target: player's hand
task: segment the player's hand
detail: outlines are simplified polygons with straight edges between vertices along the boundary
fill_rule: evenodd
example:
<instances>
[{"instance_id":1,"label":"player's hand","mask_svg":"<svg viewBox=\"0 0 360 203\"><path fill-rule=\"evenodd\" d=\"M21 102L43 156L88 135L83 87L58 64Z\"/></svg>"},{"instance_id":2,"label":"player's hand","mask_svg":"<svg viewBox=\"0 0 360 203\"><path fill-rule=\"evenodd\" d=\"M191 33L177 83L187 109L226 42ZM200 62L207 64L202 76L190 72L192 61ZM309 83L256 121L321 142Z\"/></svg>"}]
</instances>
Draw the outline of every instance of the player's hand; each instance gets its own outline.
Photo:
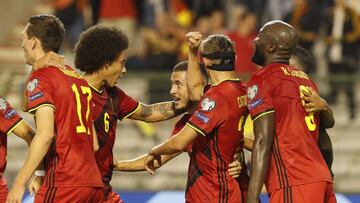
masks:
<instances>
[{"instance_id":1,"label":"player's hand","mask_svg":"<svg viewBox=\"0 0 360 203\"><path fill-rule=\"evenodd\" d=\"M64 56L60 55L59 55L56 53L51 51L47 53L39 59L33 64L33 68L36 70L40 69L45 67L52 66L59 68L63 68L65 67L65 63Z\"/></svg>"},{"instance_id":2,"label":"player's hand","mask_svg":"<svg viewBox=\"0 0 360 203\"><path fill-rule=\"evenodd\" d=\"M150 173L148 174L154 175L155 173L155 166L154 162L157 161L160 166L161 164L161 156L159 155L152 155L151 152L149 152L145 160L145 169Z\"/></svg>"},{"instance_id":3,"label":"player's hand","mask_svg":"<svg viewBox=\"0 0 360 203\"><path fill-rule=\"evenodd\" d=\"M302 94L301 98L303 102L302 101L305 110L309 113L312 112L319 112L327 108L327 102L319 96L317 92L315 91L310 87L308 87L307 90L303 89L301 90Z\"/></svg>"},{"instance_id":4,"label":"player's hand","mask_svg":"<svg viewBox=\"0 0 360 203\"><path fill-rule=\"evenodd\" d=\"M14 184L7 197L7 199L6 203L21 203L22 201L23 196L25 191L25 186L23 185L19 185L15 183Z\"/></svg>"},{"instance_id":5,"label":"player's hand","mask_svg":"<svg viewBox=\"0 0 360 203\"><path fill-rule=\"evenodd\" d=\"M192 51L196 51L199 47L201 43L202 39L202 34L198 32L190 32L186 34L187 41L189 49Z\"/></svg>"},{"instance_id":6,"label":"player's hand","mask_svg":"<svg viewBox=\"0 0 360 203\"><path fill-rule=\"evenodd\" d=\"M234 178L238 178L240 174L242 169L241 164L238 160L234 160L233 162L229 164L229 168L228 171L229 175L233 177Z\"/></svg>"},{"instance_id":7,"label":"player's hand","mask_svg":"<svg viewBox=\"0 0 360 203\"><path fill-rule=\"evenodd\" d=\"M35 195L40 188L43 183L43 181L44 177L42 176L34 176L34 177L31 181L28 186L28 188L30 195L31 196Z\"/></svg>"}]
</instances>

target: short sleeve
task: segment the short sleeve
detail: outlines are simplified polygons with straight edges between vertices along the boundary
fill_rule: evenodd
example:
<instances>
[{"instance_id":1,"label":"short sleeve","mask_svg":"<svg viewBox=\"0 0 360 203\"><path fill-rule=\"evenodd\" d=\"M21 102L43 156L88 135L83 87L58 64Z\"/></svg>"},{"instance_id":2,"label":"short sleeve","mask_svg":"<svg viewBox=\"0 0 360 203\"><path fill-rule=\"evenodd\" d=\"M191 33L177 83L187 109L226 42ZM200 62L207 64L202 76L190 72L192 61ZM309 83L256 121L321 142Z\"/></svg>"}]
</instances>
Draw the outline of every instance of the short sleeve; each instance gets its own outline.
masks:
<instances>
[{"instance_id":1,"label":"short sleeve","mask_svg":"<svg viewBox=\"0 0 360 203\"><path fill-rule=\"evenodd\" d=\"M205 136L208 135L211 131L225 122L228 112L227 106L224 100L220 95L215 92L208 91L202 98L199 103L195 111L192 115L188 123L187 124L199 133Z\"/></svg>"},{"instance_id":2,"label":"short sleeve","mask_svg":"<svg viewBox=\"0 0 360 203\"><path fill-rule=\"evenodd\" d=\"M252 77L248 83L247 92L248 106L249 112L253 121L260 117L260 116L265 114L267 113L274 112L274 107L273 100L271 95L272 95L270 80L264 79L260 79L257 77Z\"/></svg>"},{"instance_id":3,"label":"short sleeve","mask_svg":"<svg viewBox=\"0 0 360 203\"><path fill-rule=\"evenodd\" d=\"M115 92L117 100L117 112L116 112L118 119L122 120L123 119L128 117L138 110L140 104L132 98L123 92L120 88L116 87L115 90Z\"/></svg>"},{"instance_id":4,"label":"short sleeve","mask_svg":"<svg viewBox=\"0 0 360 203\"><path fill-rule=\"evenodd\" d=\"M26 91L27 100L28 104L28 112L33 113L40 107L45 106L50 106L54 109L53 92L53 88L51 85L49 76L46 72L47 69L39 69L41 70L34 71L27 82ZM57 87L60 88L62 87Z\"/></svg>"},{"instance_id":5,"label":"short sleeve","mask_svg":"<svg viewBox=\"0 0 360 203\"><path fill-rule=\"evenodd\" d=\"M9 134L19 123L23 121L23 120L20 116L10 105L4 98L0 97L0 132L2 132L4 134Z\"/></svg>"}]
</instances>

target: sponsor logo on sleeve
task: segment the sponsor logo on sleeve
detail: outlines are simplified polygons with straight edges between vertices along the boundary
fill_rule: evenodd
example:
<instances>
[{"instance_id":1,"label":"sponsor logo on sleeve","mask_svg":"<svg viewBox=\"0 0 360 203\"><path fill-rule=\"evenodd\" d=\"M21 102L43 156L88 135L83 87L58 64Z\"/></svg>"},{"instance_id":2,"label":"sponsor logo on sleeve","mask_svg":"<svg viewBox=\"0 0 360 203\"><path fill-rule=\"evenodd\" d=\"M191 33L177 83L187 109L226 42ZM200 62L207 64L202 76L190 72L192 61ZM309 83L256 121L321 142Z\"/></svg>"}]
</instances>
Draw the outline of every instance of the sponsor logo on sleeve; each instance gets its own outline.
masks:
<instances>
[{"instance_id":1,"label":"sponsor logo on sleeve","mask_svg":"<svg viewBox=\"0 0 360 203\"><path fill-rule=\"evenodd\" d=\"M39 83L38 78L37 80L36 78L28 82L27 87L27 91L32 92L33 92L38 85Z\"/></svg>"},{"instance_id":2,"label":"sponsor logo on sleeve","mask_svg":"<svg viewBox=\"0 0 360 203\"><path fill-rule=\"evenodd\" d=\"M215 101L208 99L210 98L207 98L203 99L203 100L201 104L201 110L206 111L210 111L215 108L216 104Z\"/></svg>"},{"instance_id":3,"label":"sponsor logo on sleeve","mask_svg":"<svg viewBox=\"0 0 360 203\"><path fill-rule=\"evenodd\" d=\"M1 111L5 111L7 107L7 102L2 98L0 98L0 109Z\"/></svg>"},{"instance_id":4,"label":"sponsor logo on sleeve","mask_svg":"<svg viewBox=\"0 0 360 203\"><path fill-rule=\"evenodd\" d=\"M208 117L205 115L197 111L195 111L194 114L195 117L201 121L207 124L209 121L209 117Z\"/></svg>"},{"instance_id":5,"label":"sponsor logo on sleeve","mask_svg":"<svg viewBox=\"0 0 360 203\"><path fill-rule=\"evenodd\" d=\"M252 109L263 103L263 100L262 99L258 99L254 101L247 106L249 107L247 108Z\"/></svg>"},{"instance_id":6,"label":"sponsor logo on sleeve","mask_svg":"<svg viewBox=\"0 0 360 203\"><path fill-rule=\"evenodd\" d=\"M31 102L42 97L43 97L44 93L43 92L39 92L35 94L28 97L28 101Z\"/></svg>"},{"instance_id":7,"label":"sponsor logo on sleeve","mask_svg":"<svg viewBox=\"0 0 360 203\"><path fill-rule=\"evenodd\" d=\"M251 100L257 95L258 91L258 87L257 85L253 85L253 86L248 87L247 91L247 95L250 100Z\"/></svg>"},{"instance_id":8,"label":"sponsor logo on sleeve","mask_svg":"<svg viewBox=\"0 0 360 203\"><path fill-rule=\"evenodd\" d=\"M13 109L10 110L10 111L5 114L5 119L9 120L10 119L15 115L18 113Z\"/></svg>"}]
</instances>

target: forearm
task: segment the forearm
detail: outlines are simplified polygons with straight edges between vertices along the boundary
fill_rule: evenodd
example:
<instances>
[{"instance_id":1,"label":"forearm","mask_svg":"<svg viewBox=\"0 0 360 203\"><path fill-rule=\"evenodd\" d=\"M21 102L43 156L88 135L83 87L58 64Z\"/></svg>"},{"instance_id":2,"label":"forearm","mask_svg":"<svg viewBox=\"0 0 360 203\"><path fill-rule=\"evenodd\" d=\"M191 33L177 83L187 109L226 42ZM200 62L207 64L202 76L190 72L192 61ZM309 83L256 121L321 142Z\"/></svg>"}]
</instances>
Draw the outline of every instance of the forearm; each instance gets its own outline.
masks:
<instances>
[{"instance_id":1,"label":"forearm","mask_svg":"<svg viewBox=\"0 0 360 203\"><path fill-rule=\"evenodd\" d=\"M48 150L51 144L52 140L53 139L44 139L44 136L37 134L34 138L30 146L29 152L27 157L23 166L20 170L14 182L14 184L21 185L25 185L41 162Z\"/></svg>"},{"instance_id":2,"label":"forearm","mask_svg":"<svg viewBox=\"0 0 360 203\"><path fill-rule=\"evenodd\" d=\"M115 168L116 171L131 172L142 171L146 171L144 163L147 155L148 154L145 154L143 155L131 160L124 160L116 161ZM166 155L161 156L161 165L159 165L156 161L155 163L155 167L156 169L167 163L167 162L181 153L180 151L179 153Z\"/></svg>"},{"instance_id":3,"label":"forearm","mask_svg":"<svg viewBox=\"0 0 360 203\"><path fill-rule=\"evenodd\" d=\"M324 159L329 169L330 170L331 170L333 161L333 152L331 140L328 134L324 128L320 127L320 129L318 141L318 145Z\"/></svg>"},{"instance_id":4,"label":"forearm","mask_svg":"<svg viewBox=\"0 0 360 203\"><path fill-rule=\"evenodd\" d=\"M321 111L320 112L320 120L321 126L323 126L325 128L332 128L334 126L335 122L335 121L334 117L333 112L330 107L329 107L327 103L326 102L325 108Z\"/></svg>"},{"instance_id":5,"label":"forearm","mask_svg":"<svg viewBox=\"0 0 360 203\"><path fill-rule=\"evenodd\" d=\"M162 121L167 120L176 116L184 112L186 110L179 110L175 109L175 103L172 101L167 101L169 102L164 102L152 104L151 105L143 104L139 104L141 105L140 109L129 117L129 118L137 120L141 120L149 123Z\"/></svg>"},{"instance_id":6,"label":"forearm","mask_svg":"<svg viewBox=\"0 0 360 203\"><path fill-rule=\"evenodd\" d=\"M249 186L248 195L250 199L256 199L259 197L268 169L269 163L271 156L271 152L272 144L273 143L268 140L262 139L257 139L259 140L255 140L255 141L252 153L251 170L251 176Z\"/></svg>"},{"instance_id":7,"label":"forearm","mask_svg":"<svg viewBox=\"0 0 360 203\"><path fill-rule=\"evenodd\" d=\"M201 71L200 66L198 59L197 52L193 51L190 51L189 54L188 61L187 78L186 82L188 87L189 95L190 100L194 101L198 101L201 99L203 88L204 87L206 83L206 79L203 75Z\"/></svg>"}]
</instances>

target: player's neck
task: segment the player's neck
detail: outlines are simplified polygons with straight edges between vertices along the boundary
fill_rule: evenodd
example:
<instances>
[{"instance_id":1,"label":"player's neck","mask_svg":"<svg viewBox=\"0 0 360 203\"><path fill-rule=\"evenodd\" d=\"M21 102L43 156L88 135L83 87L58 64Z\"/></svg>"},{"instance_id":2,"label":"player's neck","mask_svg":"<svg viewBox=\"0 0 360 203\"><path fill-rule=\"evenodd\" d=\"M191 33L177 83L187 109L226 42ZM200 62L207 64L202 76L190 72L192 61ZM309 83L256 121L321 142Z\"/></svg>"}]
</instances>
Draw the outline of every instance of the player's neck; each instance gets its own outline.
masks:
<instances>
[{"instance_id":1,"label":"player's neck","mask_svg":"<svg viewBox=\"0 0 360 203\"><path fill-rule=\"evenodd\" d=\"M223 81L227 80L231 80L238 79L238 77L235 72L236 71L209 71L209 76L212 84L218 84L222 82Z\"/></svg>"},{"instance_id":2,"label":"player's neck","mask_svg":"<svg viewBox=\"0 0 360 203\"><path fill-rule=\"evenodd\" d=\"M286 56L280 55L276 55L272 56L267 58L269 59L265 60L265 66L269 64L277 63L284 64L289 64L289 57L287 54Z\"/></svg>"},{"instance_id":3,"label":"player's neck","mask_svg":"<svg viewBox=\"0 0 360 203\"><path fill-rule=\"evenodd\" d=\"M99 75L95 73L91 74L86 73L81 77L86 80L89 84L90 85L97 90L99 90L99 91L103 88L104 84L103 80L99 77Z\"/></svg>"},{"instance_id":4,"label":"player's neck","mask_svg":"<svg viewBox=\"0 0 360 203\"><path fill-rule=\"evenodd\" d=\"M46 54L42 49L35 49L34 52L34 62L37 61Z\"/></svg>"}]
</instances>

